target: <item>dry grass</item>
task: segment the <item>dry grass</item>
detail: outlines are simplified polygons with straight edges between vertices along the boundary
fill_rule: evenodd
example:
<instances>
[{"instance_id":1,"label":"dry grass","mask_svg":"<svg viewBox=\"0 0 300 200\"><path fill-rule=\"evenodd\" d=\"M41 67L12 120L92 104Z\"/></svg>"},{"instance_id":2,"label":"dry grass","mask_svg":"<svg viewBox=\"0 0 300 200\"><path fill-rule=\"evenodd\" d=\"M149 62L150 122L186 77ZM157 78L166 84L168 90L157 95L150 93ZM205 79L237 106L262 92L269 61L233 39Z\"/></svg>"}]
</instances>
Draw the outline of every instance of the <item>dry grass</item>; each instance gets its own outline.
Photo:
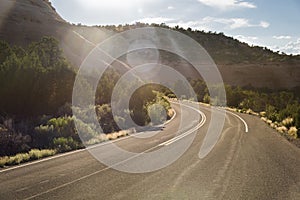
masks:
<instances>
[{"instance_id":1,"label":"dry grass","mask_svg":"<svg viewBox=\"0 0 300 200\"><path fill-rule=\"evenodd\" d=\"M0 157L0 167L10 166L14 165L18 165L22 163L39 159L55 155L57 151L48 149L42 150L34 149L27 153L21 153L17 154L14 156L10 156Z\"/></svg>"},{"instance_id":2,"label":"dry grass","mask_svg":"<svg viewBox=\"0 0 300 200\"><path fill-rule=\"evenodd\" d=\"M4 157L0 157L0 167L4 167L8 162L9 158L10 157L6 156Z\"/></svg>"},{"instance_id":3,"label":"dry grass","mask_svg":"<svg viewBox=\"0 0 300 200\"><path fill-rule=\"evenodd\" d=\"M173 109L169 109L167 114L168 118L169 119L170 119L174 116L175 112Z\"/></svg>"},{"instance_id":4,"label":"dry grass","mask_svg":"<svg viewBox=\"0 0 300 200\"><path fill-rule=\"evenodd\" d=\"M293 118L287 118L285 119L280 123L276 121L277 122L273 122L265 117L264 118L265 112L260 112L261 120L268 124L270 127L274 129L278 132L291 139L297 139L298 137L298 131L297 127L293 126L291 128L291 126L293 123Z\"/></svg>"},{"instance_id":5,"label":"dry grass","mask_svg":"<svg viewBox=\"0 0 300 200\"><path fill-rule=\"evenodd\" d=\"M297 134L298 130L296 127L295 127L291 127L288 131L288 134L295 139L299 136Z\"/></svg>"},{"instance_id":6,"label":"dry grass","mask_svg":"<svg viewBox=\"0 0 300 200\"><path fill-rule=\"evenodd\" d=\"M46 157L52 156L56 154L56 151L54 150L45 149L45 150L32 149L29 153L31 159L36 159L34 160Z\"/></svg>"},{"instance_id":7,"label":"dry grass","mask_svg":"<svg viewBox=\"0 0 300 200\"><path fill-rule=\"evenodd\" d=\"M282 134L287 132L289 130L284 126L279 126L281 127L277 127L276 129L279 133L283 133Z\"/></svg>"},{"instance_id":8,"label":"dry grass","mask_svg":"<svg viewBox=\"0 0 300 200\"><path fill-rule=\"evenodd\" d=\"M275 123L271 123L271 126L270 124L271 128L276 129L278 127Z\"/></svg>"},{"instance_id":9,"label":"dry grass","mask_svg":"<svg viewBox=\"0 0 300 200\"><path fill-rule=\"evenodd\" d=\"M250 109L248 109L248 111L247 109L245 113L251 115L259 116L259 114Z\"/></svg>"},{"instance_id":10,"label":"dry grass","mask_svg":"<svg viewBox=\"0 0 300 200\"><path fill-rule=\"evenodd\" d=\"M132 132L129 130L123 130L118 132L107 134L106 136L107 140L114 140L121 137L124 137L130 134Z\"/></svg>"},{"instance_id":11,"label":"dry grass","mask_svg":"<svg viewBox=\"0 0 300 200\"><path fill-rule=\"evenodd\" d=\"M95 137L87 142L86 145L93 145L101 143L109 140L113 140L130 135L130 134L135 133L135 130L134 129L131 129L127 130L122 130L118 132L107 134L100 134L99 136Z\"/></svg>"},{"instance_id":12,"label":"dry grass","mask_svg":"<svg viewBox=\"0 0 300 200\"><path fill-rule=\"evenodd\" d=\"M258 114L262 117L266 117L266 112L264 111L262 112L261 112Z\"/></svg>"},{"instance_id":13,"label":"dry grass","mask_svg":"<svg viewBox=\"0 0 300 200\"><path fill-rule=\"evenodd\" d=\"M266 124L268 119L265 117L261 117L261 120L265 122Z\"/></svg>"}]
</instances>

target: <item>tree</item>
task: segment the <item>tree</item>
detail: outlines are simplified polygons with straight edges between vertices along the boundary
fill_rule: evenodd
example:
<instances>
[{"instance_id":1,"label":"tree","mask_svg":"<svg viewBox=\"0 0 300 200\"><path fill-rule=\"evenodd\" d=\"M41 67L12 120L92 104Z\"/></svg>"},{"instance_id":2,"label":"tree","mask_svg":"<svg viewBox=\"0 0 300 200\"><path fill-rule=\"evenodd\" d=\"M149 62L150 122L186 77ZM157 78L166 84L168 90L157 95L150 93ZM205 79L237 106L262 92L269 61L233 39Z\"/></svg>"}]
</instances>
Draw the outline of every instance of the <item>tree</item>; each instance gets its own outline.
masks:
<instances>
[{"instance_id":1,"label":"tree","mask_svg":"<svg viewBox=\"0 0 300 200\"><path fill-rule=\"evenodd\" d=\"M58 41L50 37L44 37L38 42L31 44L27 50L17 47L10 48L5 42L0 42L0 47L3 51L0 52L0 59L3 63L0 63L0 94L1 98L0 105L0 111L3 113L7 113L26 116L30 115L49 114L56 113L58 108L65 104L66 102L71 101L72 90L75 77L75 72L71 68L64 57L58 45Z\"/></svg>"}]
</instances>

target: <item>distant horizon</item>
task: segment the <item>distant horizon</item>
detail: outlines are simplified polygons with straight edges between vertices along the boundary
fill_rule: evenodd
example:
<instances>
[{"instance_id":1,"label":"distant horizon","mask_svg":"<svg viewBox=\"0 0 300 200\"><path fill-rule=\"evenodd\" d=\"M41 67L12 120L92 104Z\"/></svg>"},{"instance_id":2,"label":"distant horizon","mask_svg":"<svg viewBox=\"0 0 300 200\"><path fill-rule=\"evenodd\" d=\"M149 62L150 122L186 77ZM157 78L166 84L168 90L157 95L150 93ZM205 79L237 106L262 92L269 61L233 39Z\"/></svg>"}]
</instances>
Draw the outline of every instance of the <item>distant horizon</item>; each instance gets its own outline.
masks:
<instances>
[{"instance_id":1,"label":"distant horizon","mask_svg":"<svg viewBox=\"0 0 300 200\"><path fill-rule=\"evenodd\" d=\"M93 0L67 0L63 1L55 0L49 0L60 16L70 23L79 24L90 26L95 26L135 24L136 22L147 23L165 24L171 27L179 26L186 29L190 27L193 30L208 31L220 33L221 32L227 36L237 39L250 45L265 47L275 52L284 53L288 55L300 55L300 18L298 13L300 13L300 3L295 0L279 1L275 1L267 0L262 2L257 0L224 0L220 1L210 0L167 0L163 1L155 0L129 0L125 2L120 0L101 1Z\"/></svg>"},{"instance_id":2,"label":"distant horizon","mask_svg":"<svg viewBox=\"0 0 300 200\"><path fill-rule=\"evenodd\" d=\"M203 32L209 34L222 34L226 37L232 38L237 40L241 43L245 43L251 47L256 47L265 48L272 51L273 52L281 55L285 55L300 56L300 52L299 54L288 54L284 52L277 50L272 49L266 46L261 45L257 44L251 44L245 41L242 41L240 38L227 35L223 32L219 32L211 30L205 30L193 29L191 28L191 30L195 32L198 31ZM138 22L139 23L146 25L149 25L149 27L153 24L157 25L161 25L163 24L170 28L176 29L174 28L177 26L180 28L182 28L187 31L188 28L190 28L190 27L186 28L178 26L179 25L171 26L167 25L169 24L161 23L149 23L139 22L139 21L131 23L123 24L91 24L93 25L78 23L74 23L66 21L67 23L71 23L71 25L79 26L94 27L100 27L113 26L117 27L119 26L123 26L123 27L127 25L131 26L135 26Z\"/></svg>"}]
</instances>

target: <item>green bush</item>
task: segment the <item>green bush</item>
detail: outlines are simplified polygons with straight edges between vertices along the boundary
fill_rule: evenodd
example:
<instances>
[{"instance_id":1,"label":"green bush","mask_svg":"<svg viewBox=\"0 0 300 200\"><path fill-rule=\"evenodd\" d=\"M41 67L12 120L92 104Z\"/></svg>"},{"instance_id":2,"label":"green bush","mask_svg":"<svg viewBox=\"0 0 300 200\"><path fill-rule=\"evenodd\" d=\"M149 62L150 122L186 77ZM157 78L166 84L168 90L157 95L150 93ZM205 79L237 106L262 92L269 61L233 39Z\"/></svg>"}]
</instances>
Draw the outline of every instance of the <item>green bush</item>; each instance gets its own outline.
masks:
<instances>
[{"instance_id":1,"label":"green bush","mask_svg":"<svg viewBox=\"0 0 300 200\"><path fill-rule=\"evenodd\" d=\"M75 118L76 122L76 127L78 131L79 133L80 131L80 140L81 138L84 142L88 141L93 138L97 135L96 129L96 125L94 124L89 124L85 123L80 120ZM80 142L82 141L77 141Z\"/></svg>"},{"instance_id":2,"label":"green bush","mask_svg":"<svg viewBox=\"0 0 300 200\"><path fill-rule=\"evenodd\" d=\"M74 117L64 116L66 117L53 118L49 120L48 121L46 125L41 125L35 128L35 134L36 132L35 139L35 146L39 147L40 148L48 148L52 143L54 138L58 138L62 137L67 138L71 137L78 142L81 142L74 124Z\"/></svg>"},{"instance_id":3,"label":"green bush","mask_svg":"<svg viewBox=\"0 0 300 200\"><path fill-rule=\"evenodd\" d=\"M272 121L277 121L278 115L278 113L275 107L270 105L267 105L266 108L266 117Z\"/></svg>"},{"instance_id":4,"label":"green bush","mask_svg":"<svg viewBox=\"0 0 300 200\"><path fill-rule=\"evenodd\" d=\"M75 141L72 137L64 138L65 137L61 137L59 138L54 138L53 143L55 150L56 148L58 152L67 152L69 151L78 149L80 147L79 143Z\"/></svg>"}]
</instances>

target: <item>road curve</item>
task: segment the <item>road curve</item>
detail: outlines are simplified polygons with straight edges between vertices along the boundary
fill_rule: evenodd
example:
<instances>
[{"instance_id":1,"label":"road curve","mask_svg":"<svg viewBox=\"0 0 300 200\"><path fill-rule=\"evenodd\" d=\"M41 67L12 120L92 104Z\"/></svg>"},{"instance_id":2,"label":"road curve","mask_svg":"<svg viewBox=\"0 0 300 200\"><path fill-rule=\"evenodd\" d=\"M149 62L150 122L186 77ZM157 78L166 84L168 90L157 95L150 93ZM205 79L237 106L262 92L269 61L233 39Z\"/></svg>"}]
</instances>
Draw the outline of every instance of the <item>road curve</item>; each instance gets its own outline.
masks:
<instances>
[{"instance_id":1,"label":"road curve","mask_svg":"<svg viewBox=\"0 0 300 200\"><path fill-rule=\"evenodd\" d=\"M0 172L0 199L106 199L210 199L300 199L300 175L299 171L300 161L300 150L289 143L272 129L265 125L259 118L248 115L239 114L249 127L248 133L245 133L244 123L238 117L231 114L227 114L222 134L214 149L203 159L199 159L198 153L208 128L211 116L210 108L200 104L200 109L206 116L206 123L199 129L191 146L178 160L168 167L149 173L133 174L121 172L107 167L96 160L86 150L11 170ZM184 120L191 123L190 129L198 125L193 119L198 118L200 114L184 106L180 113L179 105L174 105L177 115L164 129L161 133L150 138L142 139L132 137L116 143L121 147L132 152L142 152L152 147L157 146L176 137L175 133L182 116L186 116ZM166 143L175 149L177 142Z\"/></svg>"}]
</instances>

